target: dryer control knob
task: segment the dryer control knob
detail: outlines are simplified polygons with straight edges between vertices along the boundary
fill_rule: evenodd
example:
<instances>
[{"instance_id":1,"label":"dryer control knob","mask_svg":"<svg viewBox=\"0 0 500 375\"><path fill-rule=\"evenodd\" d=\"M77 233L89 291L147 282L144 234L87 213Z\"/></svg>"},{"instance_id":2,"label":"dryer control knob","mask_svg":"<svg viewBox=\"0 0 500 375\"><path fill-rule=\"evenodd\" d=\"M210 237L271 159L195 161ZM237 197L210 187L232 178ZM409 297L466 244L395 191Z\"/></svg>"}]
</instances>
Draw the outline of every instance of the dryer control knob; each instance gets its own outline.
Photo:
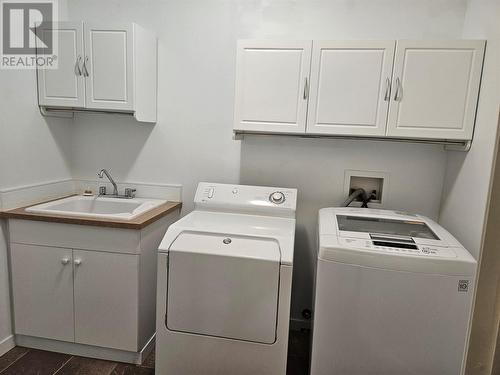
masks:
<instances>
[{"instance_id":1,"label":"dryer control knob","mask_svg":"<svg viewBox=\"0 0 500 375\"><path fill-rule=\"evenodd\" d=\"M274 192L269 196L269 199L272 203L277 204L282 204L285 200L285 196L282 192L278 191Z\"/></svg>"}]
</instances>

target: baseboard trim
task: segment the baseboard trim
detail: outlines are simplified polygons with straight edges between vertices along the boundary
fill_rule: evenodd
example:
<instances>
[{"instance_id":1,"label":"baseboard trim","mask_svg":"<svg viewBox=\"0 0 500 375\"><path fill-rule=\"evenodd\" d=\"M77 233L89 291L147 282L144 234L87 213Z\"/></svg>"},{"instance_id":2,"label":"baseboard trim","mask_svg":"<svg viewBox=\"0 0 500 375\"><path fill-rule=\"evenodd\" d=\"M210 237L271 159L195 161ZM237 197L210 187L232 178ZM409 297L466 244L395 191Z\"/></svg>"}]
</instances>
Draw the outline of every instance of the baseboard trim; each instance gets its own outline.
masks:
<instances>
[{"instance_id":1,"label":"baseboard trim","mask_svg":"<svg viewBox=\"0 0 500 375\"><path fill-rule=\"evenodd\" d=\"M142 364L142 363L149 355L152 351L155 346L156 333L154 333L152 337L147 341L140 353L141 357L141 361L137 364Z\"/></svg>"},{"instance_id":2,"label":"baseboard trim","mask_svg":"<svg viewBox=\"0 0 500 375\"><path fill-rule=\"evenodd\" d=\"M15 338L17 345L36 349L56 352L85 357L107 360L117 362L122 362L140 365L151 351L152 351L155 339L155 335L152 336L140 352L134 352L116 349L100 347L89 345L75 343L21 335L16 335Z\"/></svg>"},{"instance_id":3,"label":"baseboard trim","mask_svg":"<svg viewBox=\"0 0 500 375\"><path fill-rule=\"evenodd\" d=\"M14 335L10 335L0 341L0 356L2 356L3 355L16 346Z\"/></svg>"}]
</instances>

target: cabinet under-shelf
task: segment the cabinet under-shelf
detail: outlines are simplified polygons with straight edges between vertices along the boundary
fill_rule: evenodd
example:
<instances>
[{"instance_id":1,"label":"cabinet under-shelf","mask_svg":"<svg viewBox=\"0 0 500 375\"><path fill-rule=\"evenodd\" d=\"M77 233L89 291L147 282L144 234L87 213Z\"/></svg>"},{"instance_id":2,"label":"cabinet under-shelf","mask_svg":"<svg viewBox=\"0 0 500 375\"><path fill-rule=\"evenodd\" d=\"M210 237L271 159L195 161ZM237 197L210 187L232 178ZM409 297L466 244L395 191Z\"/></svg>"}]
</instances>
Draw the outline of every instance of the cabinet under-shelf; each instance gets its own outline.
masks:
<instances>
[{"instance_id":1,"label":"cabinet under-shelf","mask_svg":"<svg viewBox=\"0 0 500 375\"><path fill-rule=\"evenodd\" d=\"M455 151L469 151L473 140L454 140L432 139L399 138L393 137L379 137L359 136L337 135L325 135L309 134L305 133L301 134L291 133L282 133L278 132L274 133L270 132L262 133L264 132L238 131L233 131L233 140L243 140L245 136L271 137L290 137L312 139L322 139L364 141L377 141L390 142L411 143L428 144L443 145L446 150Z\"/></svg>"}]
</instances>

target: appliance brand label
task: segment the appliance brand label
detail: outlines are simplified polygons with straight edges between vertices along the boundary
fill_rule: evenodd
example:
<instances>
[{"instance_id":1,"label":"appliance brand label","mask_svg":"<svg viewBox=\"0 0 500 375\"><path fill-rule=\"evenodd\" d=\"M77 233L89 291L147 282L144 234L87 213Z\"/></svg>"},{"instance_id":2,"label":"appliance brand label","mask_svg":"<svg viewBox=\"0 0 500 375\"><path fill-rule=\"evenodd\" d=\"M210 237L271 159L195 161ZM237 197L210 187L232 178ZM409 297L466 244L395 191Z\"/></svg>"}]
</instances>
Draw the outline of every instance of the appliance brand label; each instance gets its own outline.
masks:
<instances>
[{"instance_id":1,"label":"appliance brand label","mask_svg":"<svg viewBox=\"0 0 500 375\"><path fill-rule=\"evenodd\" d=\"M459 280L458 285L458 291L461 292L468 292L469 286L469 280Z\"/></svg>"}]
</instances>

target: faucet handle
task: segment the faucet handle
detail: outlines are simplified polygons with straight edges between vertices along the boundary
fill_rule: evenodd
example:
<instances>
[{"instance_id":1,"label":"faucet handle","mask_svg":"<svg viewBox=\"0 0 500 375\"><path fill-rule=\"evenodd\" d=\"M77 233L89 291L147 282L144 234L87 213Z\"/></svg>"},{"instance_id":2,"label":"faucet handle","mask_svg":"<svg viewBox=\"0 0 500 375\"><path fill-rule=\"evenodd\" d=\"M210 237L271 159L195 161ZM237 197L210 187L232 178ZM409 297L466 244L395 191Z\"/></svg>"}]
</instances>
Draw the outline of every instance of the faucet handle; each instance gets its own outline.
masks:
<instances>
[{"instance_id":1,"label":"faucet handle","mask_svg":"<svg viewBox=\"0 0 500 375\"><path fill-rule=\"evenodd\" d=\"M106 186L100 186L99 189L99 196L104 195L106 195Z\"/></svg>"},{"instance_id":2,"label":"faucet handle","mask_svg":"<svg viewBox=\"0 0 500 375\"><path fill-rule=\"evenodd\" d=\"M125 188L125 197L130 198L135 198L136 193L136 189L132 188Z\"/></svg>"}]
</instances>

